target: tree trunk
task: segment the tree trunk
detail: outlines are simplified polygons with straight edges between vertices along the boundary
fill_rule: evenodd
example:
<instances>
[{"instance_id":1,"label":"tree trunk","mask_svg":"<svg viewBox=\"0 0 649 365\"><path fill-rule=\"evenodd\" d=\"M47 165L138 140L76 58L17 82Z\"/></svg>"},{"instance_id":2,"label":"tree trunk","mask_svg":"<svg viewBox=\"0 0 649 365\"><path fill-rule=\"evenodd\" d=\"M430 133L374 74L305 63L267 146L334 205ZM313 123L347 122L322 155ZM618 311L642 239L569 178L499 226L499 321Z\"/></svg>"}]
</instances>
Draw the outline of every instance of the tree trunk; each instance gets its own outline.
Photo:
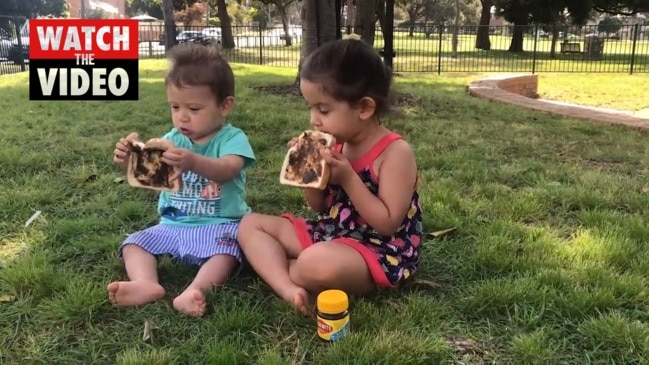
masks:
<instances>
[{"instance_id":1,"label":"tree trunk","mask_svg":"<svg viewBox=\"0 0 649 365\"><path fill-rule=\"evenodd\" d=\"M292 44L292 37L290 33L289 26L289 20L286 8L285 6L276 6L277 10L280 14L281 19L285 35L285 45L287 46L291 46Z\"/></svg>"},{"instance_id":2,"label":"tree trunk","mask_svg":"<svg viewBox=\"0 0 649 365\"><path fill-rule=\"evenodd\" d=\"M556 44L559 37L559 28L556 23L556 21L553 23L551 27L552 31L552 40L550 52L550 57L552 58L556 58ZM538 38L536 41L538 42Z\"/></svg>"},{"instance_id":3,"label":"tree trunk","mask_svg":"<svg viewBox=\"0 0 649 365\"><path fill-rule=\"evenodd\" d=\"M476 49L489 50L491 46L489 34L491 15L491 8L493 4L492 0L482 0L482 9L481 14L480 21L477 33L475 47Z\"/></svg>"},{"instance_id":4,"label":"tree trunk","mask_svg":"<svg viewBox=\"0 0 649 365\"><path fill-rule=\"evenodd\" d=\"M383 38L385 41L385 29L387 20L386 17L386 5L385 0L376 0L375 4L376 8L376 14L381 30L382 36L383 34Z\"/></svg>"},{"instance_id":5,"label":"tree trunk","mask_svg":"<svg viewBox=\"0 0 649 365\"><path fill-rule=\"evenodd\" d=\"M460 9L459 0L455 0L455 14L454 25L452 35L452 58L457 58L457 50L459 41L458 36L459 31L460 13Z\"/></svg>"},{"instance_id":6,"label":"tree trunk","mask_svg":"<svg viewBox=\"0 0 649 365\"><path fill-rule=\"evenodd\" d=\"M174 19L173 8L173 0L163 0L162 4L164 19L164 25L165 29L164 33L165 51L168 52L176 43L176 28Z\"/></svg>"},{"instance_id":7,"label":"tree trunk","mask_svg":"<svg viewBox=\"0 0 649 365\"><path fill-rule=\"evenodd\" d=\"M235 46L230 19L227 12L227 6L225 0L217 0L217 6L218 16L220 21L220 25L222 32L222 47L225 49L234 49Z\"/></svg>"},{"instance_id":8,"label":"tree trunk","mask_svg":"<svg viewBox=\"0 0 649 365\"><path fill-rule=\"evenodd\" d=\"M317 48L325 43L336 39L335 0L304 0L301 11L302 27L302 37L301 55L298 67L298 75L295 82L299 84L299 75L304 57L306 57Z\"/></svg>"},{"instance_id":9,"label":"tree trunk","mask_svg":"<svg viewBox=\"0 0 649 365\"><path fill-rule=\"evenodd\" d=\"M376 4L376 0L357 0L356 14L355 19L355 28L354 32L359 35L360 35L362 40L371 45L373 45L375 32L376 14L375 8Z\"/></svg>"},{"instance_id":10,"label":"tree trunk","mask_svg":"<svg viewBox=\"0 0 649 365\"><path fill-rule=\"evenodd\" d=\"M508 50L510 52L522 52L524 51L523 46L524 36L523 34L525 26L516 24L514 24L514 26L512 38L510 46Z\"/></svg>"},{"instance_id":11,"label":"tree trunk","mask_svg":"<svg viewBox=\"0 0 649 365\"><path fill-rule=\"evenodd\" d=\"M355 9L354 0L347 0L346 3L346 23L345 21L347 34L351 34L354 24L354 19Z\"/></svg>"}]
</instances>

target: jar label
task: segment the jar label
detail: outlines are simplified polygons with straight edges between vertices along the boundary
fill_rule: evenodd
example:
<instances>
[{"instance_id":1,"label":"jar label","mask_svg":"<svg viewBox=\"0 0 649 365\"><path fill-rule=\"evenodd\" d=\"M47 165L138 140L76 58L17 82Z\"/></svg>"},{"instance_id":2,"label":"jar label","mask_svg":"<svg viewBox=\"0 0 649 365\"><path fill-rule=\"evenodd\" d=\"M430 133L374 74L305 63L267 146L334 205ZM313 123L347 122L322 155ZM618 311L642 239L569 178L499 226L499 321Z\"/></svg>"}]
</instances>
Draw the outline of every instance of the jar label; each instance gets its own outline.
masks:
<instances>
[{"instance_id":1,"label":"jar label","mask_svg":"<svg viewBox=\"0 0 649 365\"><path fill-rule=\"evenodd\" d=\"M343 318L335 320L324 319L319 317L317 321L318 325L318 334L322 339L333 342L340 339L346 335L349 331L349 314Z\"/></svg>"}]
</instances>

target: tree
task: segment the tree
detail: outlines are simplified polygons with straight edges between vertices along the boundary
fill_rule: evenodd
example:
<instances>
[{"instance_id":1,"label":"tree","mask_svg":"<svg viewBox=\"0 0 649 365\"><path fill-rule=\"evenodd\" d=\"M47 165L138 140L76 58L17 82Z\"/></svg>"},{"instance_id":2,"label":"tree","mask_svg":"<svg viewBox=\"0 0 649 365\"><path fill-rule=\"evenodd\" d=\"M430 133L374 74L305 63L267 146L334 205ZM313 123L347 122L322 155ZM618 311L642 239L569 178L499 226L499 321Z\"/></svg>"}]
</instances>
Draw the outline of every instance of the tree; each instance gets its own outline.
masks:
<instances>
[{"instance_id":1,"label":"tree","mask_svg":"<svg viewBox=\"0 0 649 365\"><path fill-rule=\"evenodd\" d=\"M621 21L616 17L611 16L607 16L600 20L597 27L599 33L606 33L607 37L612 33L616 33L621 29L622 25Z\"/></svg>"},{"instance_id":2,"label":"tree","mask_svg":"<svg viewBox=\"0 0 649 365\"><path fill-rule=\"evenodd\" d=\"M174 18L174 5L172 0L162 0L162 6L164 18L164 25L165 29L164 33L165 49L167 53L175 44L176 42L176 28Z\"/></svg>"},{"instance_id":3,"label":"tree","mask_svg":"<svg viewBox=\"0 0 649 365\"><path fill-rule=\"evenodd\" d=\"M377 6L376 0L356 0L355 21L354 33L360 35L362 40L373 46L375 32L375 26L377 18Z\"/></svg>"},{"instance_id":4,"label":"tree","mask_svg":"<svg viewBox=\"0 0 649 365\"><path fill-rule=\"evenodd\" d=\"M461 16L460 8L460 4L459 0L455 0L455 5L454 9L455 13L454 24L452 35L452 58L457 58L457 49L459 41L458 36L459 30L460 14Z\"/></svg>"},{"instance_id":5,"label":"tree","mask_svg":"<svg viewBox=\"0 0 649 365\"><path fill-rule=\"evenodd\" d=\"M513 52L523 52L523 34L530 22L530 13L529 9L533 0L495 0L494 4L497 14L503 16L506 20L514 25L512 39L508 51Z\"/></svg>"},{"instance_id":6,"label":"tree","mask_svg":"<svg viewBox=\"0 0 649 365\"><path fill-rule=\"evenodd\" d=\"M216 0L218 16L221 26L222 38L221 42L224 49L231 49L235 48L235 44L231 25L231 21L227 11L227 5L225 0Z\"/></svg>"},{"instance_id":7,"label":"tree","mask_svg":"<svg viewBox=\"0 0 649 365\"><path fill-rule=\"evenodd\" d=\"M649 12L649 1L645 0L624 0L620 1L614 0L593 0L593 9L596 11L613 15L621 15L630 16L638 13Z\"/></svg>"},{"instance_id":8,"label":"tree","mask_svg":"<svg viewBox=\"0 0 649 365\"><path fill-rule=\"evenodd\" d=\"M301 13L302 21L302 28L303 40L301 48L301 55L298 67L298 76L295 82L299 82L299 72L301 69L303 59L320 46L328 42L336 39L336 23L335 18L336 14L335 7L335 0L304 0Z\"/></svg>"},{"instance_id":9,"label":"tree","mask_svg":"<svg viewBox=\"0 0 649 365\"><path fill-rule=\"evenodd\" d=\"M151 16L159 19L163 19L164 17L161 4L161 0L127 0L125 12L130 17L140 14L147 14Z\"/></svg>"},{"instance_id":10,"label":"tree","mask_svg":"<svg viewBox=\"0 0 649 365\"><path fill-rule=\"evenodd\" d=\"M476 37L475 48L485 50L490 50L491 45L490 41L489 32L491 16L491 9L493 5L493 0L480 0L481 6L482 6L480 19Z\"/></svg>"},{"instance_id":11,"label":"tree","mask_svg":"<svg viewBox=\"0 0 649 365\"><path fill-rule=\"evenodd\" d=\"M197 2L185 8L184 10L176 11L174 13L175 20L178 22L182 22L185 27L189 27L193 22L198 21L205 18L206 11L206 7L203 3Z\"/></svg>"},{"instance_id":12,"label":"tree","mask_svg":"<svg viewBox=\"0 0 649 365\"><path fill-rule=\"evenodd\" d=\"M292 46L292 38L290 32L289 26L288 9L296 0L258 0L262 3L267 5L270 4L274 5L278 12L280 16L285 34L286 46Z\"/></svg>"},{"instance_id":13,"label":"tree","mask_svg":"<svg viewBox=\"0 0 649 365\"><path fill-rule=\"evenodd\" d=\"M66 0L0 0L0 14L4 15L19 16L29 18L33 18L39 16L51 15L59 17L66 15L69 11L69 6Z\"/></svg>"},{"instance_id":14,"label":"tree","mask_svg":"<svg viewBox=\"0 0 649 365\"><path fill-rule=\"evenodd\" d=\"M540 24L551 24L553 31L553 41L551 50L551 54L554 55L554 48L558 35L558 25L563 24L569 21L574 24L582 24L587 21L590 15L592 0L495 0L494 3L498 13L503 15L505 19L514 24L514 30L509 51L514 52L523 52L523 35L527 26L533 23Z\"/></svg>"},{"instance_id":15,"label":"tree","mask_svg":"<svg viewBox=\"0 0 649 365\"><path fill-rule=\"evenodd\" d=\"M424 14L426 6L426 0L395 0L395 5L400 7L406 12L408 16L409 32L409 37L413 37L415 25L418 19L422 17Z\"/></svg>"}]
</instances>

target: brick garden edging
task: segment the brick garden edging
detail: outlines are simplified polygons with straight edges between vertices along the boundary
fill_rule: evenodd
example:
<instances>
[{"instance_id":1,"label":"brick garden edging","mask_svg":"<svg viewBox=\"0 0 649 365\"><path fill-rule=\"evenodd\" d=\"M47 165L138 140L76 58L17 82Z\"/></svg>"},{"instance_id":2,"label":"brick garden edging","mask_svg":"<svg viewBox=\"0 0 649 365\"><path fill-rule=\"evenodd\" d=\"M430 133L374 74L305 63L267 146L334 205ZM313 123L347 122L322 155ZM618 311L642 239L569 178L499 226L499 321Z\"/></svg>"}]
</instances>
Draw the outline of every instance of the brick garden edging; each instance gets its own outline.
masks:
<instances>
[{"instance_id":1,"label":"brick garden edging","mask_svg":"<svg viewBox=\"0 0 649 365\"><path fill-rule=\"evenodd\" d=\"M538 75L501 75L472 82L467 88L470 95L492 101L510 104L539 111L567 117L585 120L608 125L617 124L644 131L649 131L649 119L640 118L623 112L606 111L582 106L537 100L538 80Z\"/></svg>"}]
</instances>

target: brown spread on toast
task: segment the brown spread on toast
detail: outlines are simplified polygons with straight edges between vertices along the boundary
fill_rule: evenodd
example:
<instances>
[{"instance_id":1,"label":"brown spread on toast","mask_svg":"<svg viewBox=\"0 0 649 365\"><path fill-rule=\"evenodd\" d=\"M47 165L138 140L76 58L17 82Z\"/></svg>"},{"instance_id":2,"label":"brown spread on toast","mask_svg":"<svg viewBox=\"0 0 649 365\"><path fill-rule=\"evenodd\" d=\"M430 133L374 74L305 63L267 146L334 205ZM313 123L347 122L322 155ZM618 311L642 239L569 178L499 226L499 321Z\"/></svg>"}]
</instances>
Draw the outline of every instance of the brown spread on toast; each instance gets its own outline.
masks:
<instances>
[{"instance_id":1,"label":"brown spread on toast","mask_svg":"<svg viewBox=\"0 0 649 365\"><path fill-rule=\"evenodd\" d=\"M327 140L323 138L315 138L305 132L298 140L295 149L290 152L289 157L288 164L285 171L285 175L288 180L308 184L318 180L322 176L323 170L323 158L321 154L327 147Z\"/></svg>"},{"instance_id":2,"label":"brown spread on toast","mask_svg":"<svg viewBox=\"0 0 649 365\"><path fill-rule=\"evenodd\" d=\"M136 155L135 164L133 171L134 178L140 183L145 186L150 186L166 188L172 188L173 184L169 180L172 171L170 166L160 161L165 150L157 148L142 148L136 144L132 145L133 151Z\"/></svg>"}]
</instances>

